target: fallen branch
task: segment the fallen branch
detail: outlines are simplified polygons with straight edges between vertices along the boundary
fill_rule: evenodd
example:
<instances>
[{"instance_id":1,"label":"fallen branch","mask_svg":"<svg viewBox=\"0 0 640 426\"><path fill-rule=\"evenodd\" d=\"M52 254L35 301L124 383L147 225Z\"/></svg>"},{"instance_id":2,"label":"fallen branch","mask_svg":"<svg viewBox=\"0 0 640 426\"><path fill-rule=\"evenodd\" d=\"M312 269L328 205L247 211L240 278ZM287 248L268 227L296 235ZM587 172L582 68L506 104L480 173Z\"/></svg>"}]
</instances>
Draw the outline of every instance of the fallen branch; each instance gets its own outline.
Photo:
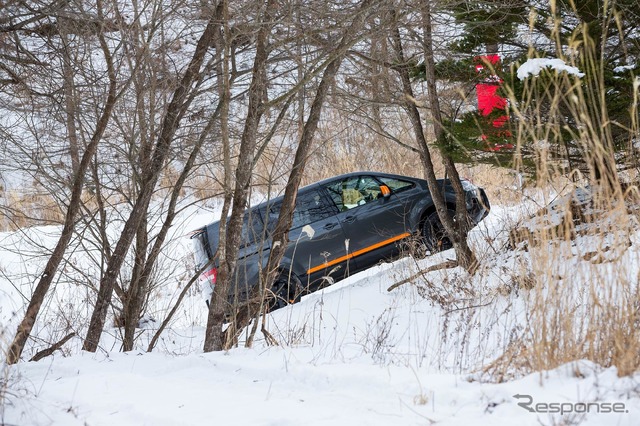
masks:
<instances>
[{"instance_id":1,"label":"fallen branch","mask_svg":"<svg viewBox=\"0 0 640 426\"><path fill-rule=\"evenodd\" d=\"M459 266L457 260L447 260L447 261L434 265L430 266L424 270L421 270L417 273L390 286L387 290L389 292L407 283L411 282L417 278L424 275L424 274L438 270L453 268Z\"/></svg>"},{"instance_id":2,"label":"fallen branch","mask_svg":"<svg viewBox=\"0 0 640 426\"><path fill-rule=\"evenodd\" d=\"M56 343L50 347L46 349L39 351L28 361L32 361L36 362L48 356L53 354L56 350L60 349L66 342L76 335L76 333L72 332Z\"/></svg>"}]
</instances>

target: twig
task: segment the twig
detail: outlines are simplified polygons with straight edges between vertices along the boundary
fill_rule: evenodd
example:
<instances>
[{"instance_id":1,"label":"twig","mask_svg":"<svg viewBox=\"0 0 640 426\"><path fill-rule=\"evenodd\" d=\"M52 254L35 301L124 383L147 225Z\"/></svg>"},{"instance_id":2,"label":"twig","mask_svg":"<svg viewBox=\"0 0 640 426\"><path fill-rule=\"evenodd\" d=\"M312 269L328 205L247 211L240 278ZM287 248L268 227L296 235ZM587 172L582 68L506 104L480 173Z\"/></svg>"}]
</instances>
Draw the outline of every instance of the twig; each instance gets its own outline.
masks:
<instances>
[{"instance_id":1,"label":"twig","mask_svg":"<svg viewBox=\"0 0 640 426\"><path fill-rule=\"evenodd\" d=\"M458 262L455 260L447 260L447 261L434 265L430 266L424 270L421 270L417 273L413 275L390 286L387 290L389 292L400 286L412 281L421 276L427 273L432 272L437 270L453 268L458 266Z\"/></svg>"},{"instance_id":2,"label":"twig","mask_svg":"<svg viewBox=\"0 0 640 426\"><path fill-rule=\"evenodd\" d=\"M183 299L191 287L199 278L201 273L202 273L209 267L214 264L214 261L217 257L218 253L216 252L212 258L193 275L189 281L185 286L178 297L176 302L164 320L159 328L154 335L147 349L147 352L152 352L160 336L167 326L171 320L173 316L177 311Z\"/></svg>"},{"instance_id":3,"label":"twig","mask_svg":"<svg viewBox=\"0 0 640 426\"><path fill-rule=\"evenodd\" d=\"M494 301L492 299L492 301L482 304L467 306L451 309L445 312L444 315L447 315L453 312L461 311L462 310L471 309L488 306L489 305Z\"/></svg>"},{"instance_id":4,"label":"twig","mask_svg":"<svg viewBox=\"0 0 640 426\"><path fill-rule=\"evenodd\" d=\"M267 344L270 346L279 346L278 342L273 336L266 328L264 325L264 321L262 324L261 331L262 332Z\"/></svg>"}]
</instances>

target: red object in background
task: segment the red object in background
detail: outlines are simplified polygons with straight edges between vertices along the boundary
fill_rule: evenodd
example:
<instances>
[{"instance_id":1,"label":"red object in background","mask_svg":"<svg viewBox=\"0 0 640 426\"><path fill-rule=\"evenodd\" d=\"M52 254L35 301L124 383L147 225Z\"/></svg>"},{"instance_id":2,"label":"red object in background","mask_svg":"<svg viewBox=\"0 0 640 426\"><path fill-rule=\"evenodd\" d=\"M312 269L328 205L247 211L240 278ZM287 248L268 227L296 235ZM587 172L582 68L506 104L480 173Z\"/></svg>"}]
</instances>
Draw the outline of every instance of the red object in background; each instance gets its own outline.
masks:
<instances>
[{"instance_id":1,"label":"red object in background","mask_svg":"<svg viewBox=\"0 0 640 426\"><path fill-rule=\"evenodd\" d=\"M493 84L484 84L477 84L476 88L478 103L478 109L483 116L488 116L496 109L504 110L506 106L506 99L496 94L500 84L491 83Z\"/></svg>"},{"instance_id":2,"label":"red object in background","mask_svg":"<svg viewBox=\"0 0 640 426\"><path fill-rule=\"evenodd\" d=\"M491 54L493 55L489 55L479 56L474 59L478 62L475 67L478 72L479 72L483 70L485 65L484 64L488 63L494 66L498 64L500 61L500 56L497 54Z\"/></svg>"},{"instance_id":3,"label":"red object in background","mask_svg":"<svg viewBox=\"0 0 640 426\"><path fill-rule=\"evenodd\" d=\"M496 110L505 110L507 105L507 100L496 93L503 81L496 75L488 75L484 82L476 85L476 89L478 102L478 109L483 117L487 117ZM500 59L499 54L489 55L476 57L477 64L475 68L477 72L483 72L485 68L485 64L489 63L495 67L499 65ZM502 115L490 122L494 128L499 129L505 126L508 121L508 116ZM494 144L494 146L486 146L489 151L498 151L502 149L509 149L513 148L513 144ZM503 132L498 132L498 136L510 137L512 133L505 129ZM480 138L486 143L488 140L488 136L483 134Z\"/></svg>"},{"instance_id":4,"label":"red object in background","mask_svg":"<svg viewBox=\"0 0 640 426\"><path fill-rule=\"evenodd\" d=\"M504 115L495 119L492 123L493 127L497 128L501 128L502 127L506 124L508 120L508 116ZM511 136L511 132L507 130L503 131L505 132L500 132L505 136L509 137Z\"/></svg>"}]
</instances>

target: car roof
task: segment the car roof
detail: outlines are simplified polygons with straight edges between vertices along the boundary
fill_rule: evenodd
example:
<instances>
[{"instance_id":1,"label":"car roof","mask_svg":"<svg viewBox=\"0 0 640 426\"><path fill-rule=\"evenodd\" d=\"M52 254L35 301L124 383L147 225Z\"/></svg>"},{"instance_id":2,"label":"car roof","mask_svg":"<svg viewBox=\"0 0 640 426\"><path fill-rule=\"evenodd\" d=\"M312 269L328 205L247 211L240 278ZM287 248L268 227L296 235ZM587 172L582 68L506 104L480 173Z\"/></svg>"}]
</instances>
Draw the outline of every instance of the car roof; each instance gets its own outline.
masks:
<instances>
[{"instance_id":1,"label":"car roof","mask_svg":"<svg viewBox=\"0 0 640 426\"><path fill-rule=\"evenodd\" d=\"M419 180L419 178L394 174L371 171L357 171L339 175L337 175L305 186L298 189L298 194L301 195L317 187L339 180L343 180L348 178L366 175L368 176L383 177L402 179ZM280 196L267 200L250 207L250 209L257 209L265 206L266 205L271 205L280 201L285 197L281 194Z\"/></svg>"},{"instance_id":2,"label":"car roof","mask_svg":"<svg viewBox=\"0 0 640 426\"><path fill-rule=\"evenodd\" d=\"M355 171L325 179L309 186L316 185L314 184L322 185L331 182L335 180L341 180L347 178L360 176L365 175L370 175L378 177L384 177L402 179L406 179L415 180L420 178L414 177L388 173L371 171Z\"/></svg>"}]
</instances>

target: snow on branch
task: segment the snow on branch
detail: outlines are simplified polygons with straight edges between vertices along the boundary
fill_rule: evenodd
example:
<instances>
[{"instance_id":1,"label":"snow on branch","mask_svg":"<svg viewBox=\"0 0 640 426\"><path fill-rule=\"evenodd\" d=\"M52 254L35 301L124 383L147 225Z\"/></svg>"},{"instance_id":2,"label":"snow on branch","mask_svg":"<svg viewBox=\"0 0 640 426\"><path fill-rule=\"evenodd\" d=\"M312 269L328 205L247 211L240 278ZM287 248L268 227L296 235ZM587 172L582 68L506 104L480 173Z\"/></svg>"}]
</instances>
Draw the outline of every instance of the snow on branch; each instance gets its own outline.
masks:
<instances>
[{"instance_id":1,"label":"snow on branch","mask_svg":"<svg viewBox=\"0 0 640 426\"><path fill-rule=\"evenodd\" d=\"M558 73L563 72L567 72L568 74L575 75L580 78L585 75L576 67L567 65L563 60L555 58L554 59L546 58L534 58L528 60L518 68L517 73L518 79L523 80L530 76L538 76L542 69L549 68L556 70Z\"/></svg>"}]
</instances>

